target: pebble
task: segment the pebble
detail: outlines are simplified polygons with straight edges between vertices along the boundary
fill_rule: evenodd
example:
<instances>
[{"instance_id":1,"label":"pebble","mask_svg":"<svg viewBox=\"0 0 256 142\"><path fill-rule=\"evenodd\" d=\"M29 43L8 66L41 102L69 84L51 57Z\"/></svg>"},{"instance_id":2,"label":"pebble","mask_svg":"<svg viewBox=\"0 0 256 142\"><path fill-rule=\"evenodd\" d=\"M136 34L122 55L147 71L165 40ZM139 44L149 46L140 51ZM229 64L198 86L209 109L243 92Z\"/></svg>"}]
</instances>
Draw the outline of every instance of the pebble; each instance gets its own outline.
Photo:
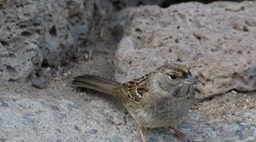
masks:
<instances>
[{"instance_id":1,"label":"pebble","mask_svg":"<svg viewBox=\"0 0 256 142\"><path fill-rule=\"evenodd\" d=\"M98 131L99 130L93 129L88 132L91 134L96 134Z\"/></svg>"},{"instance_id":2,"label":"pebble","mask_svg":"<svg viewBox=\"0 0 256 142\"><path fill-rule=\"evenodd\" d=\"M51 110L55 110L60 111L60 110L57 106L53 105L51 106Z\"/></svg>"},{"instance_id":3,"label":"pebble","mask_svg":"<svg viewBox=\"0 0 256 142\"><path fill-rule=\"evenodd\" d=\"M117 136L113 136L111 140L113 142L123 142L123 139L121 137Z\"/></svg>"},{"instance_id":4,"label":"pebble","mask_svg":"<svg viewBox=\"0 0 256 142\"><path fill-rule=\"evenodd\" d=\"M114 124L118 125L125 124L125 122L123 118L124 117L117 116L113 116L113 119L112 120Z\"/></svg>"},{"instance_id":5,"label":"pebble","mask_svg":"<svg viewBox=\"0 0 256 142\"><path fill-rule=\"evenodd\" d=\"M49 83L48 80L44 79L33 79L32 81L32 85L37 88L42 89L46 89L47 88Z\"/></svg>"}]
</instances>

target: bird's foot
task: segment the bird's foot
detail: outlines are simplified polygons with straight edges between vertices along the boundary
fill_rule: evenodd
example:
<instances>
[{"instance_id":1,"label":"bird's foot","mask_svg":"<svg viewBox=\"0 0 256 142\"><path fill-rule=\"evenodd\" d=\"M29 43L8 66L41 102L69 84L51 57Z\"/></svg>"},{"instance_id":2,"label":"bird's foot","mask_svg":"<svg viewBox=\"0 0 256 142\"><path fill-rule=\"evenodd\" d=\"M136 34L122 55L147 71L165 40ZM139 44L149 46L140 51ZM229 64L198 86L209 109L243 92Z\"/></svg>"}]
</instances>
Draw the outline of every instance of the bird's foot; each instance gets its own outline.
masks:
<instances>
[{"instance_id":1,"label":"bird's foot","mask_svg":"<svg viewBox=\"0 0 256 142\"><path fill-rule=\"evenodd\" d=\"M174 130L175 134L180 138L184 140L186 142L193 142L193 139L178 129L175 128L171 126L168 127L173 130Z\"/></svg>"}]
</instances>

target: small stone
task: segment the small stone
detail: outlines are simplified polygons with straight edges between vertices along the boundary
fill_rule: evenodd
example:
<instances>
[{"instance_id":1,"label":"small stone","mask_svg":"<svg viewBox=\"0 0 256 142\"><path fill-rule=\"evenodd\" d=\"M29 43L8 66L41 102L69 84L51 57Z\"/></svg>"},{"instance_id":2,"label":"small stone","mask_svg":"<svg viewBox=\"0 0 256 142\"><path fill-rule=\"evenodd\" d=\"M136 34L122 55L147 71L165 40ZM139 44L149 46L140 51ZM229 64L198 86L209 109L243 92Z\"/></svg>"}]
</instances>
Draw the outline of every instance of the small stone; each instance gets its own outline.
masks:
<instances>
[{"instance_id":1,"label":"small stone","mask_svg":"<svg viewBox=\"0 0 256 142\"><path fill-rule=\"evenodd\" d=\"M49 83L48 80L44 79L33 79L32 81L32 85L37 88L42 89L43 89L47 88Z\"/></svg>"},{"instance_id":2,"label":"small stone","mask_svg":"<svg viewBox=\"0 0 256 142\"><path fill-rule=\"evenodd\" d=\"M113 142L123 142L123 139L121 137L117 136L113 136L111 140Z\"/></svg>"},{"instance_id":3,"label":"small stone","mask_svg":"<svg viewBox=\"0 0 256 142\"><path fill-rule=\"evenodd\" d=\"M125 124L125 121L123 117L119 115L113 115L112 118L112 122L117 125Z\"/></svg>"},{"instance_id":4,"label":"small stone","mask_svg":"<svg viewBox=\"0 0 256 142\"><path fill-rule=\"evenodd\" d=\"M247 19L246 21L245 19L245 24L247 24L249 26L256 26L256 20L254 19Z\"/></svg>"},{"instance_id":5,"label":"small stone","mask_svg":"<svg viewBox=\"0 0 256 142\"><path fill-rule=\"evenodd\" d=\"M60 111L60 109L56 106L55 105L51 106L52 111L53 110L57 110Z\"/></svg>"},{"instance_id":6,"label":"small stone","mask_svg":"<svg viewBox=\"0 0 256 142\"><path fill-rule=\"evenodd\" d=\"M63 76L66 77L69 75L66 71L64 74L63 72Z\"/></svg>"},{"instance_id":7,"label":"small stone","mask_svg":"<svg viewBox=\"0 0 256 142\"><path fill-rule=\"evenodd\" d=\"M91 134L96 134L98 131L99 130L93 129L88 132Z\"/></svg>"}]
</instances>

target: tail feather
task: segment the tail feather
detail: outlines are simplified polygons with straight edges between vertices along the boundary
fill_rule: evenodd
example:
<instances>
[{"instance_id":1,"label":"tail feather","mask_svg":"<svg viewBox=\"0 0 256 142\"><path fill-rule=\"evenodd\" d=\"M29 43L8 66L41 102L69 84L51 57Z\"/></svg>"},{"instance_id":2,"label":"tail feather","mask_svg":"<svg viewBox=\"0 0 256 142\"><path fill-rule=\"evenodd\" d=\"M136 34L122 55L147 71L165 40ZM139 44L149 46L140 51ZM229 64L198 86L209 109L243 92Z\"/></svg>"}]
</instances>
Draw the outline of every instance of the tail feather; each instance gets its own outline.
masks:
<instances>
[{"instance_id":1,"label":"tail feather","mask_svg":"<svg viewBox=\"0 0 256 142\"><path fill-rule=\"evenodd\" d=\"M113 95L113 90L121 85L120 84L120 83L113 81L109 80L99 77L91 75L82 75L84 76L79 76L75 77L72 83L72 85L73 87L86 88L98 91L104 93Z\"/></svg>"}]
</instances>

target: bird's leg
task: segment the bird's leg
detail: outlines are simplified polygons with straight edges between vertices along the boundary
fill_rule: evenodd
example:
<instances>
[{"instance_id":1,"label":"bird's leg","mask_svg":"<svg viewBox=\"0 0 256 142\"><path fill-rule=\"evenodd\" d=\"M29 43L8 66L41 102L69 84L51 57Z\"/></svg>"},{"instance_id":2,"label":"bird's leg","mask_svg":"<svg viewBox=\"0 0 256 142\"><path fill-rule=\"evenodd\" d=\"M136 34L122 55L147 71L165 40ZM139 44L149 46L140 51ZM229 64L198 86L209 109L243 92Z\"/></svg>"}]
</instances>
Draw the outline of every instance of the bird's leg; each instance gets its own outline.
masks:
<instances>
[{"instance_id":1,"label":"bird's leg","mask_svg":"<svg viewBox=\"0 0 256 142\"><path fill-rule=\"evenodd\" d=\"M140 134L142 142L146 142L144 136L142 129L140 129Z\"/></svg>"},{"instance_id":2,"label":"bird's leg","mask_svg":"<svg viewBox=\"0 0 256 142\"><path fill-rule=\"evenodd\" d=\"M174 132L178 137L182 139L186 142L193 142L193 139L192 138L188 136L184 133L178 129L175 128L171 126L168 127L173 130L174 130Z\"/></svg>"},{"instance_id":3,"label":"bird's leg","mask_svg":"<svg viewBox=\"0 0 256 142\"><path fill-rule=\"evenodd\" d=\"M143 132L143 128L144 128L142 124L141 126L141 124L137 122L137 124L136 124L140 132L140 135L142 142L146 142L145 139Z\"/></svg>"}]
</instances>

